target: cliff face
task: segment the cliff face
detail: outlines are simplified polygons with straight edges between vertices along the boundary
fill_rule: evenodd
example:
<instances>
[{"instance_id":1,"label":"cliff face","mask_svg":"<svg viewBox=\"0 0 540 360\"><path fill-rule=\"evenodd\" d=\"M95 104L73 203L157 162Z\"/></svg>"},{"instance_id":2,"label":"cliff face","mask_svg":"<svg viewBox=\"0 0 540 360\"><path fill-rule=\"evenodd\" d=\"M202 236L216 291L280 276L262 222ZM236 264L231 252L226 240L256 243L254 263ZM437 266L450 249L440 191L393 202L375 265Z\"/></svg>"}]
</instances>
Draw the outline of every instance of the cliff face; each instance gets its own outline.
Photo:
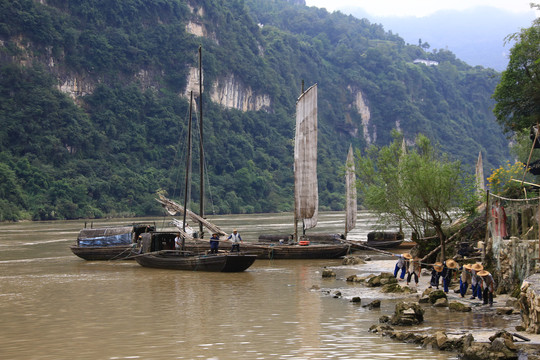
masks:
<instances>
[{"instance_id":1,"label":"cliff face","mask_svg":"<svg viewBox=\"0 0 540 360\"><path fill-rule=\"evenodd\" d=\"M377 134L375 125L371 123L371 113L369 108L366 103L365 96L360 90L354 89L353 91L353 87L349 86L349 90L353 94L354 100L353 107L361 117L362 121L363 131L363 136L365 141L367 145L373 144L376 140Z\"/></svg>"}]
</instances>

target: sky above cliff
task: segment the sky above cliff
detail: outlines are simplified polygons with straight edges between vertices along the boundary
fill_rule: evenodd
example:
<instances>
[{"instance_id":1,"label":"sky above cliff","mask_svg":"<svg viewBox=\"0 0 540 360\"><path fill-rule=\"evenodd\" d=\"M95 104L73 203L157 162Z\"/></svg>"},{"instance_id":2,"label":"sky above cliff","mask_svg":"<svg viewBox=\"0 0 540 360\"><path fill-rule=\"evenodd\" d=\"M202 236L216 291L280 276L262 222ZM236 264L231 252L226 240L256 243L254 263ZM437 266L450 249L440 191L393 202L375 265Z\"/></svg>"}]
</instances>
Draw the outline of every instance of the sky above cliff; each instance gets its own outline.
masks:
<instances>
[{"instance_id":1,"label":"sky above cliff","mask_svg":"<svg viewBox=\"0 0 540 360\"><path fill-rule=\"evenodd\" d=\"M306 0L307 6L315 6L321 8L325 8L330 11L348 8L360 8L369 14L375 16L412 16L421 17L430 15L440 10L464 10L476 7L489 6L513 12L528 12L532 11L529 5L530 2L540 3L540 1L528 0L456 0L452 1L430 0L380 0L376 1L370 0Z\"/></svg>"}]
</instances>

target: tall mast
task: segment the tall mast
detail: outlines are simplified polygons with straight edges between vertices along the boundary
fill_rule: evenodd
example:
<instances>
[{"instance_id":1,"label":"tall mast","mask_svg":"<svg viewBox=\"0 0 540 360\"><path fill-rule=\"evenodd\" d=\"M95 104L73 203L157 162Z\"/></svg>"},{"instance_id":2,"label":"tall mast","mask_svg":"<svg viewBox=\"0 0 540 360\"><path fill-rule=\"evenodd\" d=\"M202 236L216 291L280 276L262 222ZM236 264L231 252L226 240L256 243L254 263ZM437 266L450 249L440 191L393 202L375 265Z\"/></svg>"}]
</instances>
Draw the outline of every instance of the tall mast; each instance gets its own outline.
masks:
<instances>
[{"instance_id":1,"label":"tall mast","mask_svg":"<svg viewBox=\"0 0 540 360\"><path fill-rule=\"evenodd\" d=\"M200 209L199 214L201 218L204 218L204 163L203 140L203 109L202 76L202 46L199 46L199 109L200 113L199 126L200 136L199 143L200 165ZM203 224L199 222L199 230L200 238L204 238L203 228Z\"/></svg>"},{"instance_id":2,"label":"tall mast","mask_svg":"<svg viewBox=\"0 0 540 360\"><path fill-rule=\"evenodd\" d=\"M191 168L191 157L192 153L191 149L192 127L192 109L193 97L193 93L191 90L190 95L190 104L189 111L188 130L187 149L186 166L185 188L184 201L184 209L187 209L188 195L189 190L190 186ZM185 234L186 228L186 219L187 211L184 211L183 216L183 231ZM185 250L185 239L186 238L182 237L182 247L181 245L182 250Z\"/></svg>"}]
</instances>

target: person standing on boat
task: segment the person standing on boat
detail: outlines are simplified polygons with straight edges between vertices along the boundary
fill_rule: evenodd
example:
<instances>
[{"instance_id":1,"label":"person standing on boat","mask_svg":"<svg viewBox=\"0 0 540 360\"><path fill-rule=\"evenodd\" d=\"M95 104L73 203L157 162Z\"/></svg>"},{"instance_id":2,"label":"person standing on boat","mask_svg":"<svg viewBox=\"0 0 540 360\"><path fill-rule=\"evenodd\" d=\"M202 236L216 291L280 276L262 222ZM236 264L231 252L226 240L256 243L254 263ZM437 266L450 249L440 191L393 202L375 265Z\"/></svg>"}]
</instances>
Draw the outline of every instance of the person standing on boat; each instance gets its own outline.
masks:
<instances>
[{"instance_id":1,"label":"person standing on boat","mask_svg":"<svg viewBox=\"0 0 540 360\"><path fill-rule=\"evenodd\" d=\"M240 250L240 244L242 241L240 234L238 234L237 229L233 229L233 233L229 236L227 240L231 240L232 241L232 245L231 252L237 251L238 253Z\"/></svg>"},{"instance_id":2,"label":"person standing on boat","mask_svg":"<svg viewBox=\"0 0 540 360\"><path fill-rule=\"evenodd\" d=\"M178 233L174 240L175 248L177 250L181 250L182 246L182 240L180 234L181 233Z\"/></svg>"},{"instance_id":3,"label":"person standing on boat","mask_svg":"<svg viewBox=\"0 0 540 360\"><path fill-rule=\"evenodd\" d=\"M218 253L219 242L219 238L217 233L213 233L211 238L210 239L210 253Z\"/></svg>"}]
</instances>

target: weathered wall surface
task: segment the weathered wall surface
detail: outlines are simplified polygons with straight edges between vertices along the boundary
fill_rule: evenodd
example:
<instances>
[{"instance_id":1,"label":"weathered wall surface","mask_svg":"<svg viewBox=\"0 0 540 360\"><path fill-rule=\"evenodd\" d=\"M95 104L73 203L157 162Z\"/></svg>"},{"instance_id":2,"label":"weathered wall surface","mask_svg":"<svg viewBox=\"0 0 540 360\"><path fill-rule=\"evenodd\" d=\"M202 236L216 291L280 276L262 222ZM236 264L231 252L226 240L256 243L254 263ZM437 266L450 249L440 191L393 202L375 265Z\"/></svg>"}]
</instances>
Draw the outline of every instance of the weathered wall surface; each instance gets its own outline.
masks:
<instances>
[{"instance_id":1,"label":"weathered wall surface","mask_svg":"<svg viewBox=\"0 0 540 360\"><path fill-rule=\"evenodd\" d=\"M540 274L536 273L526 278L525 279L521 288L520 301L522 325L527 330L525 331L537 334L540 333Z\"/></svg>"}]
</instances>

